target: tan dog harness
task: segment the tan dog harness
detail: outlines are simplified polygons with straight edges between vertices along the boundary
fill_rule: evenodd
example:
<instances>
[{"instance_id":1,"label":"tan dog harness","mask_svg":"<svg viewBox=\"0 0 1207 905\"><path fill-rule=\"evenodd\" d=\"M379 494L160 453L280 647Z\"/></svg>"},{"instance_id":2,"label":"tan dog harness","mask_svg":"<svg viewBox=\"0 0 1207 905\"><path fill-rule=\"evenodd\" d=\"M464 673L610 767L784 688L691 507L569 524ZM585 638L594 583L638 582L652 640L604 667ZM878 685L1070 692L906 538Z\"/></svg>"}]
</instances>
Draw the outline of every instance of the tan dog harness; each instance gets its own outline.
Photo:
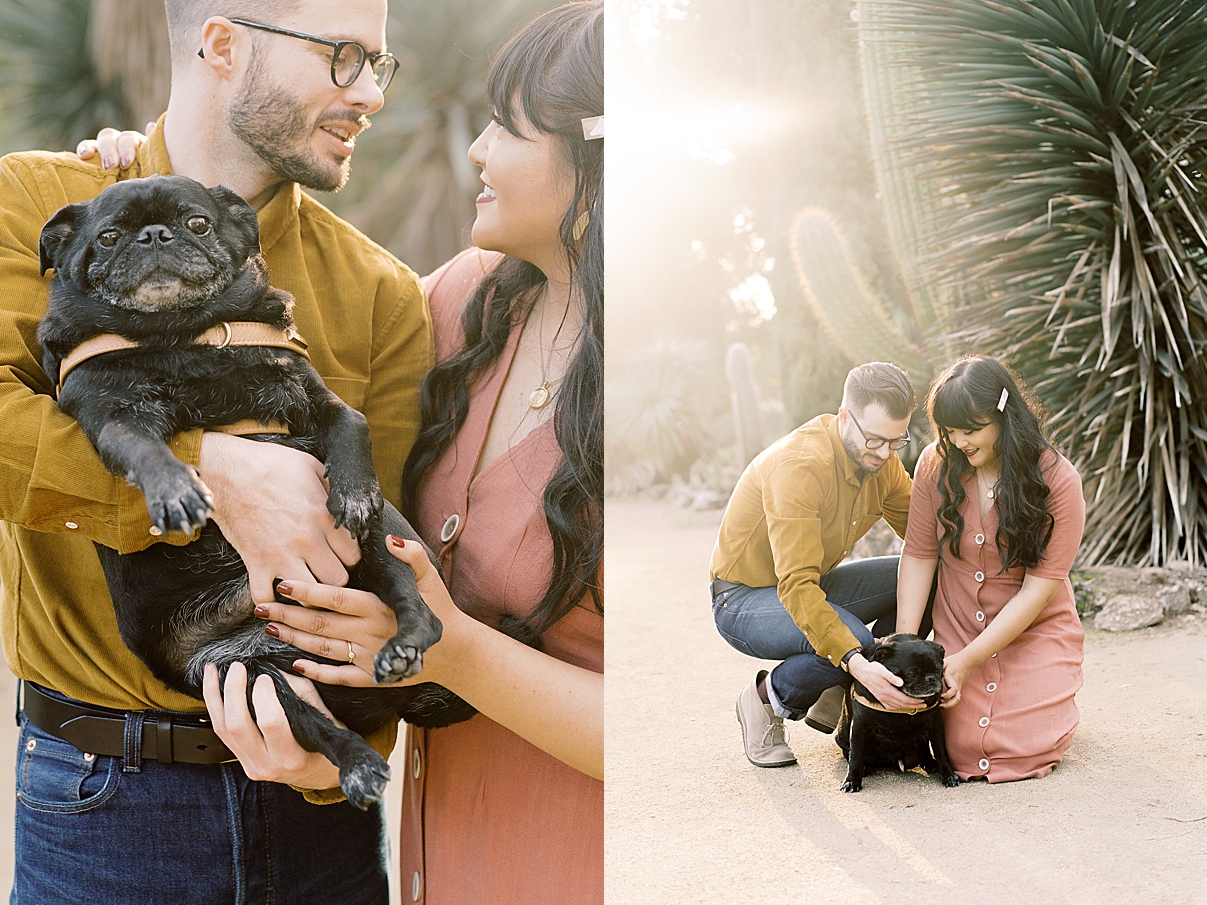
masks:
<instances>
[{"instance_id":1,"label":"tan dog harness","mask_svg":"<svg viewBox=\"0 0 1207 905\"><path fill-rule=\"evenodd\" d=\"M253 346L288 349L308 359L307 345L293 327L287 331L259 322L224 322L205 331L193 340L194 344L225 348L231 346ZM56 396L60 395L66 378L73 369L89 359L111 352L140 348L140 343L116 334L102 334L85 341L71 351L62 361ZM207 429L237 435L270 433L288 435L289 427L278 421L262 423L249 418L231 424Z\"/></svg>"}]
</instances>

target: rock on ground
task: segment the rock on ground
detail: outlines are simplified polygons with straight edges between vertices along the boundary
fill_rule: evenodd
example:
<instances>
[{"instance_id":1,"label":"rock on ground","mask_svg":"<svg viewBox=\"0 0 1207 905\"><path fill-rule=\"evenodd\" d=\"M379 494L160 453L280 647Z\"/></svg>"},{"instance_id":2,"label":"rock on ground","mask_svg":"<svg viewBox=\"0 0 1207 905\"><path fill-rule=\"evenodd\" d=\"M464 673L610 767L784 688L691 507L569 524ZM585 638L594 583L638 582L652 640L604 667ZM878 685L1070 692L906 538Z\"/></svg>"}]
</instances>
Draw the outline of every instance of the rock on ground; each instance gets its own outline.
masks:
<instances>
[{"instance_id":1,"label":"rock on ground","mask_svg":"<svg viewBox=\"0 0 1207 905\"><path fill-rule=\"evenodd\" d=\"M1161 603L1157 599L1134 595L1125 595L1108 600L1095 618L1094 627L1101 631L1118 632L1129 631L1158 624L1166 617Z\"/></svg>"}]
</instances>

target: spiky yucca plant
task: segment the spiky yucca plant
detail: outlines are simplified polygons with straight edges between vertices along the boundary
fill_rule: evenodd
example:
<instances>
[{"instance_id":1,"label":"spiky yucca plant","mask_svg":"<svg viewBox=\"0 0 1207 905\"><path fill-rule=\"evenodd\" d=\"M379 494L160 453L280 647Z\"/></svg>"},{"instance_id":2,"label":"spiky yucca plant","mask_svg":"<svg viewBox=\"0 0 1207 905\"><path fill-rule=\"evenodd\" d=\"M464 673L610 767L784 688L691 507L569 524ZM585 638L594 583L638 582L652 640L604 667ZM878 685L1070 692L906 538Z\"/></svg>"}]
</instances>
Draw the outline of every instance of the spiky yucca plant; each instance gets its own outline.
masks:
<instances>
[{"instance_id":1,"label":"spiky yucca plant","mask_svg":"<svg viewBox=\"0 0 1207 905\"><path fill-rule=\"evenodd\" d=\"M1207 337L1207 219L1202 208L1207 181L1207 2L1180 0L881 0L859 4L864 39L891 42L923 77L902 80L894 130L919 169L929 203L923 270L960 308L946 328L1006 358L1034 388L1051 411L1050 429L1084 476L1089 508L1081 558L1084 563L1159 564L1175 560L1207 562L1207 378L1201 353Z\"/></svg>"}]
</instances>

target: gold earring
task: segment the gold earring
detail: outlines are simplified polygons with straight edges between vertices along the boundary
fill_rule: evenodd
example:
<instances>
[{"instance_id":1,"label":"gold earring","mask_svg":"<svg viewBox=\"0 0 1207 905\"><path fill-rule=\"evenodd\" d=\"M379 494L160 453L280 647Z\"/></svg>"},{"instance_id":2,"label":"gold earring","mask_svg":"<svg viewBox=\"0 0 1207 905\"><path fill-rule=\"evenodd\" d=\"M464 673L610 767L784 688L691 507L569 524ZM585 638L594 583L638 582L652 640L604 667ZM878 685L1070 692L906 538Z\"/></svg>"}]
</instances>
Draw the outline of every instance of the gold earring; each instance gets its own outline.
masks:
<instances>
[{"instance_id":1,"label":"gold earring","mask_svg":"<svg viewBox=\"0 0 1207 905\"><path fill-rule=\"evenodd\" d=\"M584 211L576 220L572 229L573 240L577 242L581 239L584 234L589 222L589 211Z\"/></svg>"}]
</instances>

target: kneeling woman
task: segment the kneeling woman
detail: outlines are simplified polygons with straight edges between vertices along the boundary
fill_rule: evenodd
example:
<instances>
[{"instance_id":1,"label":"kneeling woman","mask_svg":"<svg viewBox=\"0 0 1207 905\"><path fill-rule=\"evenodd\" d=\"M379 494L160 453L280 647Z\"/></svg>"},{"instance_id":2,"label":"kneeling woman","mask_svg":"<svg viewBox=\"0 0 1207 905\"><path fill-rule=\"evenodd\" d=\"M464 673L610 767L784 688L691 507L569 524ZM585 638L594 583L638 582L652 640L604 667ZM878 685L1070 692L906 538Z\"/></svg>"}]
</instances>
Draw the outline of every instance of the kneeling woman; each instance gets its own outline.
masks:
<instances>
[{"instance_id":1,"label":"kneeling woman","mask_svg":"<svg viewBox=\"0 0 1207 905\"><path fill-rule=\"evenodd\" d=\"M898 583L898 623L902 631L917 631L937 568L934 633L945 652L943 703L947 745L954 769L961 778L1000 782L1047 775L1071 744L1080 717L1073 698L1082 683L1083 635L1068 576L1081 540L1085 512L1081 480L1075 468L1045 438L1036 402L1005 365L989 357L968 357L955 362L934 383L926 407L938 440L922 452L916 471Z\"/></svg>"}]
</instances>

